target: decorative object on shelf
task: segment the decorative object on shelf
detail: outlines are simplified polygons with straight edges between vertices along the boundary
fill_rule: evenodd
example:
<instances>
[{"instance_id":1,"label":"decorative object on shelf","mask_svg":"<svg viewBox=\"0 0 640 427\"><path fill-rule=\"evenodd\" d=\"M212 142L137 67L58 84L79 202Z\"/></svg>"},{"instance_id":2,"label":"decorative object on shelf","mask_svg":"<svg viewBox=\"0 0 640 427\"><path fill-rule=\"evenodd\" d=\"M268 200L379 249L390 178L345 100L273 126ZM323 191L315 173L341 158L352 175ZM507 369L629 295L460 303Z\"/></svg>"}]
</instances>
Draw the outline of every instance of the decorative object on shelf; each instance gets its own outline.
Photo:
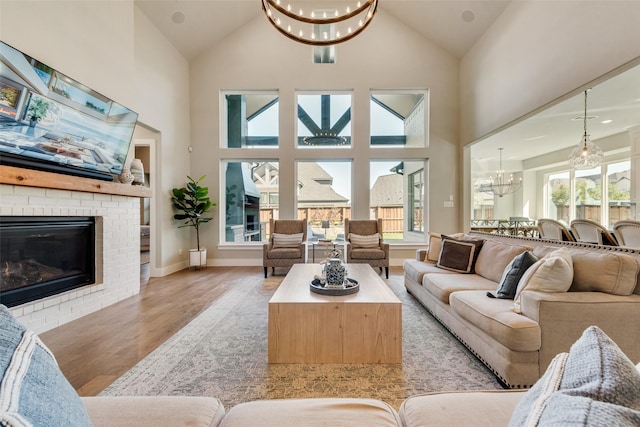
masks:
<instances>
[{"instance_id":1,"label":"decorative object on shelf","mask_svg":"<svg viewBox=\"0 0 640 427\"><path fill-rule=\"evenodd\" d=\"M134 181L134 177L130 170L126 167L122 169L122 173L118 177L120 182L124 184L130 184Z\"/></svg>"},{"instance_id":2,"label":"decorative object on shelf","mask_svg":"<svg viewBox=\"0 0 640 427\"><path fill-rule=\"evenodd\" d=\"M286 7L281 5L281 0L262 0L262 8L268 20L280 33L297 42L314 46L328 46L338 44L350 40L362 32L371 22L377 10L378 0L369 0L359 1L352 6L347 6L343 13L335 8L328 10L326 5L318 5L319 10L304 10L301 5L296 6L288 3ZM305 6L310 3L304 2Z\"/></svg>"},{"instance_id":3,"label":"decorative object on shelf","mask_svg":"<svg viewBox=\"0 0 640 427\"><path fill-rule=\"evenodd\" d=\"M589 89L584 91L584 106L583 127L584 133L577 147L574 148L569 157L569 162L572 167L577 170L586 169L593 169L601 164L603 157L603 153L600 147L592 142L587 130L587 119L594 118L593 116L589 117L587 114L587 96Z\"/></svg>"},{"instance_id":4,"label":"decorative object on shelf","mask_svg":"<svg viewBox=\"0 0 640 427\"><path fill-rule=\"evenodd\" d=\"M133 185L145 185L144 170L143 162L139 159L132 159L130 166L130 170L133 175Z\"/></svg>"},{"instance_id":5,"label":"decorative object on shelf","mask_svg":"<svg viewBox=\"0 0 640 427\"><path fill-rule=\"evenodd\" d=\"M174 219L186 221L178 228L187 227L193 227L196 232L197 249L190 249L190 267L195 267L206 266L206 248L200 248L199 228L201 224L211 221L214 218L202 216L217 204L211 202L208 196L208 188L200 186L200 182L206 177L204 176L200 177L197 181L187 175L188 181L183 188L172 188L172 200L173 206L179 213L174 214Z\"/></svg>"},{"instance_id":6,"label":"decorative object on shelf","mask_svg":"<svg viewBox=\"0 0 640 427\"><path fill-rule=\"evenodd\" d=\"M505 195L513 193L519 189L521 185L521 178L516 182L512 174L511 174L507 180L502 165L502 152L503 148L499 148L499 169L494 183L493 177L489 178L490 182L487 184L481 184L479 188L480 191L496 195L502 197Z\"/></svg>"}]
</instances>

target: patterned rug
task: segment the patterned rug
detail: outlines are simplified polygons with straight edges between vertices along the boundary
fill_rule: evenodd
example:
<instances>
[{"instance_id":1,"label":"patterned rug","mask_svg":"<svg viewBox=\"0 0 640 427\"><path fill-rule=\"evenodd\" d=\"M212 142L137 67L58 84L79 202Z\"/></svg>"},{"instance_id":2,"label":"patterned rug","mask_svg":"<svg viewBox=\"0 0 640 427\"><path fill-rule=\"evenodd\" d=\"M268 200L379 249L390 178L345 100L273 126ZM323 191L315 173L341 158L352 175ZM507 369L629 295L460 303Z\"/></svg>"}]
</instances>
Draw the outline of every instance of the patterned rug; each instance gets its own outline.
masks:
<instances>
[{"instance_id":1,"label":"patterned rug","mask_svg":"<svg viewBox=\"0 0 640 427\"><path fill-rule=\"evenodd\" d=\"M403 400L411 395L428 392L462 390L501 389L500 385L487 368L480 362L425 310L404 288L401 275L393 275L386 281L403 304L403 364L285 364L271 365L267 363L268 301L285 276L264 278L252 274L233 284L226 293L186 326L101 393L101 395L182 395L211 396L219 398L227 409L241 402L259 399L318 397L369 397L386 401L397 409Z\"/></svg>"}]
</instances>

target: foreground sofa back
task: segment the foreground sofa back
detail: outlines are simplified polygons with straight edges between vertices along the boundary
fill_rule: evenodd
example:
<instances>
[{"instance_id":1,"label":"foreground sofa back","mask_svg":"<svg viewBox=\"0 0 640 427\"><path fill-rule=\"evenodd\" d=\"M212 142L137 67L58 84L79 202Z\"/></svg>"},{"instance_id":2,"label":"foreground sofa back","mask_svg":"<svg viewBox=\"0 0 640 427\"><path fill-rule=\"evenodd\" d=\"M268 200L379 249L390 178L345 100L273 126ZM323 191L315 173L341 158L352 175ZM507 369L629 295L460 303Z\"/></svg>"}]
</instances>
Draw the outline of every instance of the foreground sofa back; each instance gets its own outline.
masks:
<instances>
[{"instance_id":1,"label":"foreground sofa back","mask_svg":"<svg viewBox=\"0 0 640 427\"><path fill-rule=\"evenodd\" d=\"M640 287L637 282L640 271L640 251L632 249L473 232L466 236L485 240L486 252L481 249L475 274L454 273L438 268L433 261L424 261L424 251L418 251L418 260L405 260L405 287L422 304L510 388L525 388L530 386L540 377L554 357L561 352L565 352L588 326L597 325L614 339L632 360L640 361L640 332L634 325L640 324ZM530 250L539 257L559 247L567 248L573 260L574 271L572 284L568 292L523 291L520 300L520 313L514 312L514 300L487 298L487 291L495 292L504 268L517 253Z\"/></svg>"}]
</instances>

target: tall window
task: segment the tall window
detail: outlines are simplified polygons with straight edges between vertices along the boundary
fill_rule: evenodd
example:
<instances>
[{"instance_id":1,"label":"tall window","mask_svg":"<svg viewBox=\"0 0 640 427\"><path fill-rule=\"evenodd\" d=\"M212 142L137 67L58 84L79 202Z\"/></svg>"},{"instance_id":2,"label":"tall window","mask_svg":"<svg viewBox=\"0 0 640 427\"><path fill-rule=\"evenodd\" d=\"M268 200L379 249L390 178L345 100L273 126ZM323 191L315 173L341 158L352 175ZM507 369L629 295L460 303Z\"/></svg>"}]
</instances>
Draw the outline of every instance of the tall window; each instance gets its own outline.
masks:
<instances>
[{"instance_id":1,"label":"tall window","mask_svg":"<svg viewBox=\"0 0 640 427\"><path fill-rule=\"evenodd\" d=\"M225 220L223 243L252 244L265 241L270 237L269 219L305 219L308 224L308 239L313 240L319 238L344 239L344 220L352 217L354 164L370 164L372 171L369 194L358 194L358 217L382 218L385 222L385 240L400 242L424 241L425 217L424 196L426 183L424 150L415 150L427 146L428 126L428 90L376 90L361 94L346 90L297 90L284 94L277 90L257 91L222 91L221 96L221 143L219 148L221 185L220 190L220 218ZM372 142L367 144L366 128L359 128L363 139L356 148L352 143L353 117L367 118L369 106L372 125ZM295 128L286 131L287 138L280 138L279 131L283 126L281 117L291 118L296 115ZM390 147L387 152L402 152L403 159L390 154L391 161L371 160L379 155L383 146ZM354 99L365 100L363 111L353 115ZM393 191L394 200L384 200L387 190ZM286 215L281 217L280 200L287 209ZM279 174L279 167L287 167L287 173ZM294 102L279 103L282 97ZM284 104L289 111L279 111ZM394 188L385 187L392 180ZM288 173L292 166L296 174Z\"/></svg>"},{"instance_id":2,"label":"tall window","mask_svg":"<svg viewBox=\"0 0 640 427\"><path fill-rule=\"evenodd\" d=\"M630 192L631 188L631 174L630 161L611 164L607 166L607 189L608 205L609 227L612 227L614 223L620 220L635 219L635 205L631 204Z\"/></svg>"},{"instance_id":3,"label":"tall window","mask_svg":"<svg viewBox=\"0 0 640 427\"><path fill-rule=\"evenodd\" d=\"M271 218L277 219L279 215L279 201L278 194L279 168L278 161L222 161L222 170L224 171L225 199L224 213L225 217L225 242L259 242L266 241L271 232L268 227Z\"/></svg>"},{"instance_id":4,"label":"tall window","mask_svg":"<svg viewBox=\"0 0 640 427\"><path fill-rule=\"evenodd\" d=\"M553 219L563 222L569 226L570 220L570 197L571 193L570 178L569 172L563 172L549 175L547 183L547 217Z\"/></svg>"},{"instance_id":5,"label":"tall window","mask_svg":"<svg viewBox=\"0 0 640 427\"><path fill-rule=\"evenodd\" d=\"M297 161L297 203L298 219L306 219L309 227L308 232L308 239L313 240L323 236L335 240L344 240L344 218L351 218L351 161L326 161L322 162L308 161Z\"/></svg>"},{"instance_id":6,"label":"tall window","mask_svg":"<svg viewBox=\"0 0 640 427\"><path fill-rule=\"evenodd\" d=\"M426 114L425 103L426 91L406 91L389 90L387 91L374 91L371 95L370 108L371 112L370 123L370 145L375 146L389 146L426 147Z\"/></svg>"},{"instance_id":7,"label":"tall window","mask_svg":"<svg viewBox=\"0 0 640 427\"><path fill-rule=\"evenodd\" d=\"M351 145L351 94L297 94L297 112L298 122L297 127L298 145L308 147L328 147L347 146Z\"/></svg>"},{"instance_id":8,"label":"tall window","mask_svg":"<svg viewBox=\"0 0 640 427\"><path fill-rule=\"evenodd\" d=\"M600 222L601 218L602 180L600 167L588 170L578 170L575 172L574 183L575 188L574 192L575 207L574 218L579 219L586 219Z\"/></svg>"},{"instance_id":9,"label":"tall window","mask_svg":"<svg viewBox=\"0 0 640 427\"><path fill-rule=\"evenodd\" d=\"M370 161L370 219L382 219L384 237L385 241L422 241L424 229L424 161Z\"/></svg>"},{"instance_id":10,"label":"tall window","mask_svg":"<svg viewBox=\"0 0 640 427\"><path fill-rule=\"evenodd\" d=\"M224 117L226 133L224 139L226 148L261 147L276 147L278 143L278 123L279 119L278 102L278 94L273 92L252 92L248 93L224 93Z\"/></svg>"}]
</instances>

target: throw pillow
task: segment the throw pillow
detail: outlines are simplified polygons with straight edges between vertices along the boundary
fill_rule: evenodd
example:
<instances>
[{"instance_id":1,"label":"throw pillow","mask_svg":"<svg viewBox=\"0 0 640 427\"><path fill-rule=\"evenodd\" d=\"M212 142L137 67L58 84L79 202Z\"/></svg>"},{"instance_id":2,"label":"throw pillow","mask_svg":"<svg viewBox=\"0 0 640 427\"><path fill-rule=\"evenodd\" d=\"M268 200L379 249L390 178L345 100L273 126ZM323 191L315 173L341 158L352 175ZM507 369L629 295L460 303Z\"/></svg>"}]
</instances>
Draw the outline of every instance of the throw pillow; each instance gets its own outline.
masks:
<instances>
[{"instance_id":1,"label":"throw pillow","mask_svg":"<svg viewBox=\"0 0 640 427\"><path fill-rule=\"evenodd\" d=\"M519 281L514 299L514 311L521 314L520 305L520 298L522 291L526 290L548 292L567 292L571 285L573 280L573 265L571 256L567 248L560 248L546 255L535 263L528 269Z\"/></svg>"},{"instance_id":2,"label":"throw pillow","mask_svg":"<svg viewBox=\"0 0 640 427\"><path fill-rule=\"evenodd\" d=\"M547 425L570 426L640 426L640 374L634 365L615 343L599 327L591 326L585 330L580 338L571 347L569 353L561 353L553 360L544 374L525 395L516 407L512 415L509 426L540 426Z\"/></svg>"},{"instance_id":3,"label":"throw pillow","mask_svg":"<svg viewBox=\"0 0 640 427\"><path fill-rule=\"evenodd\" d=\"M273 233L273 248L292 247L298 247L302 242L303 237L303 233L289 234Z\"/></svg>"},{"instance_id":4,"label":"throw pillow","mask_svg":"<svg viewBox=\"0 0 640 427\"><path fill-rule=\"evenodd\" d=\"M17 426L31 425L36 426L54 425L59 426L90 426L91 422L80 398L59 369L53 356L36 334L26 328L16 320L4 305L0 305L0 371L3 375L0 387L0 425Z\"/></svg>"},{"instance_id":5,"label":"throw pillow","mask_svg":"<svg viewBox=\"0 0 640 427\"><path fill-rule=\"evenodd\" d=\"M495 295L496 298L505 299L514 299L519 282L522 277L525 273L538 259L531 251L526 251L517 256L509 263L505 269Z\"/></svg>"},{"instance_id":6,"label":"throw pillow","mask_svg":"<svg viewBox=\"0 0 640 427\"><path fill-rule=\"evenodd\" d=\"M485 240L473 240L455 239L449 236L441 235L441 249L436 266L443 269L464 273L473 273L476 260Z\"/></svg>"},{"instance_id":7,"label":"throw pillow","mask_svg":"<svg viewBox=\"0 0 640 427\"><path fill-rule=\"evenodd\" d=\"M441 233L429 232L429 240L428 249L426 257L426 261L438 262L438 260L441 248ZM448 236L458 239L463 237L465 235L462 233L456 233Z\"/></svg>"},{"instance_id":8,"label":"throw pillow","mask_svg":"<svg viewBox=\"0 0 640 427\"><path fill-rule=\"evenodd\" d=\"M369 235L360 235L352 233L349 233L349 240L354 248L375 248L379 247L380 238L380 234L378 233L373 234Z\"/></svg>"}]
</instances>

